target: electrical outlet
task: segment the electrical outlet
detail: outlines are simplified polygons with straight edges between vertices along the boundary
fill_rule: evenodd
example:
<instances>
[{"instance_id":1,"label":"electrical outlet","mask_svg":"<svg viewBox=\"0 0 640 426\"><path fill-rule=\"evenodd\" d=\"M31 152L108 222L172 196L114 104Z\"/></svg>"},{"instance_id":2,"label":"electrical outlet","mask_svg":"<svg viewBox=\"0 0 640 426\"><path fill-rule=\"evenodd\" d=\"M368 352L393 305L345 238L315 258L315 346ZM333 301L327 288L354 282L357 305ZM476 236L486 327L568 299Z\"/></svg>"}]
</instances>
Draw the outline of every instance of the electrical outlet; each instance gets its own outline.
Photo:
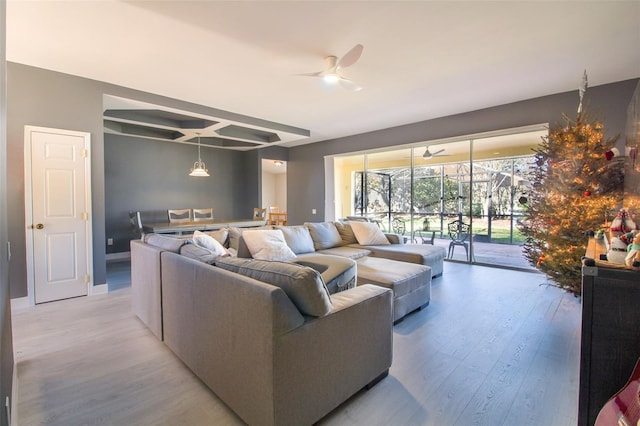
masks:
<instances>
[{"instance_id":1,"label":"electrical outlet","mask_svg":"<svg viewBox=\"0 0 640 426\"><path fill-rule=\"evenodd\" d=\"M114 243L113 238L108 238L107 243L107 245L112 246Z\"/></svg>"},{"instance_id":2,"label":"electrical outlet","mask_svg":"<svg viewBox=\"0 0 640 426\"><path fill-rule=\"evenodd\" d=\"M316 213L316 209L312 209L312 214L315 215Z\"/></svg>"}]
</instances>

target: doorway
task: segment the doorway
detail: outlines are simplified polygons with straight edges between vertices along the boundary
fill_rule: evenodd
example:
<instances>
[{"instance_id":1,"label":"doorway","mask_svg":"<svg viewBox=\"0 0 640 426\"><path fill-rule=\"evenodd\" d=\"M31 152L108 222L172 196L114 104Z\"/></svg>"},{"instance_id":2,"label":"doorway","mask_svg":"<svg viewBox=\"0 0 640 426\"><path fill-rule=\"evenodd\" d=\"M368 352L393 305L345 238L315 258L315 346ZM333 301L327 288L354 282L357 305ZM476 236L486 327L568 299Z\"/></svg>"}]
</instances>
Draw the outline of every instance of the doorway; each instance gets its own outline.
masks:
<instances>
[{"instance_id":1,"label":"doorway","mask_svg":"<svg viewBox=\"0 0 640 426\"><path fill-rule=\"evenodd\" d=\"M91 172L90 133L29 126L25 126L25 215L27 255L27 274L29 301L34 304L87 295L92 284Z\"/></svg>"},{"instance_id":2,"label":"doorway","mask_svg":"<svg viewBox=\"0 0 640 426\"><path fill-rule=\"evenodd\" d=\"M261 208L266 208L268 213L270 207L277 207L281 213L287 212L287 164L285 161L277 160L262 159L261 167L262 171L261 188Z\"/></svg>"}]
</instances>

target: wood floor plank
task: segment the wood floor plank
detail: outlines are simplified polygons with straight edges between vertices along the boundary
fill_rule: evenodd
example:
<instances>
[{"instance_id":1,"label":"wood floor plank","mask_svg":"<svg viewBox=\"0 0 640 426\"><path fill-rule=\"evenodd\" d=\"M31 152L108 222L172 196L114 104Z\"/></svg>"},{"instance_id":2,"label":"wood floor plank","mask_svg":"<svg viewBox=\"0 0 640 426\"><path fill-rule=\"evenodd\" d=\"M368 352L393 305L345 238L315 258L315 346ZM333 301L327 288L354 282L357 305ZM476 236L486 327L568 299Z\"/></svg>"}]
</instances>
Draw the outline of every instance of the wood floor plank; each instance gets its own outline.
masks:
<instances>
[{"instance_id":1,"label":"wood floor plank","mask_svg":"<svg viewBox=\"0 0 640 426\"><path fill-rule=\"evenodd\" d=\"M432 302L427 308L408 316L394 328L394 357L389 376L370 390L359 392L320 421L319 425L498 425L563 426L576 424L580 334L580 301L556 288L539 285L546 281L541 275L446 262L444 275L432 282ZM237 425L242 421L181 363L165 345L157 340L131 312L129 288L107 294L55 302L13 312L14 341L18 378L18 418L21 425Z\"/></svg>"}]
</instances>

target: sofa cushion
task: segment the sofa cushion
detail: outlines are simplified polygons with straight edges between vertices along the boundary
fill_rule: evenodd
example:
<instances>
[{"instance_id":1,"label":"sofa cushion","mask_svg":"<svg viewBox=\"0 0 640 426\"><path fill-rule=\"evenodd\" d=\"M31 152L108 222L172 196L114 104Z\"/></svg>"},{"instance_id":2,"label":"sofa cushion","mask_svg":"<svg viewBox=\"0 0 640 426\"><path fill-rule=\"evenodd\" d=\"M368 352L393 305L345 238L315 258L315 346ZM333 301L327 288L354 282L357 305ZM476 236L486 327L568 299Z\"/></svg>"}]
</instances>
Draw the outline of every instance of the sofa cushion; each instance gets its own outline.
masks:
<instances>
[{"instance_id":1,"label":"sofa cushion","mask_svg":"<svg viewBox=\"0 0 640 426\"><path fill-rule=\"evenodd\" d=\"M368 249L358 245L354 246L343 246L322 250L315 252L324 255L330 255L339 256L355 260L365 256L371 255L372 251Z\"/></svg>"},{"instance_id":2,"label":"sofa cushion","mask_svg":"<svg viewBox=\"0 0 640 426\"><path fill-rule=\"evenodd\" d=\"M305 222L304 225L308 228L313 241L315 250L322 250L342 245L342 239L334 223L332 222L327 222L315 223Z\"/></svg>"},{"instance_id":3,"label":"sofa cushion","mask_svg":"<svg viewBox=\"0 0 640 426\"><path fill-rule=\"evenodd\" d=\"M216 259L215 265L219 267L281 288L296 306L302 314L318 317L328 314L332 309L331 299L320 273L312 268L292 263L228 257Z\"/></svg>"},{"instance_id":4,"label":"sofa cushion","mask_svg":"<svg viewBox=\"0 0 640 426\"><path fill-rule=\"evenodd\" d=\"M242 236L253 258L261 260L288 260L296 257L295 253L290 249L285 240L282 230L247 230L243 232Z\"/></svg>"},{"instance_id":5,"label":"sofa cushion","mask_svg":"<svg viewBox=\"0 0 640 426\"><path fill-rule=\"evenodd\" d=\"M311 253L308 253L291 260L291 262L301 265L310 267L321 273L322 278L330 294L332 294L355 287L356 283L356 274L357 270L355 261L345 257Z\"/></svg>"},{"instance_id":6,"label":"sofa cushion","mask_svg":"<svg viewBox=\"0 0 640 426\"><path fill-rule=\"evenodd\" d=\"M274 228L282 231L285 240L287 244L295 254L311 253L315 251L314 244L309 231L307 227L299 225L297 226L277 226Z\"/></svg>"},{"instance_id":7,"label":"sofa cushion","mask_svg":"<svg viewBox=\"0 0 640 426\"><path fill-rule=\"evenodd\" d=\"M174 237L151 233L152 234L144 234L143 241L148 244L162 249L166 251L170 251L175 253L179 253L180 249L186 242L186 240Z\"/></svg>"},{"instance_id":8,"label":"sofa cushion","mask_svg":"<svg viewBox=\"0 0 640 426\"><path fill-rule=\"evenodd\" d=\"M201 262L209 264L213 264L216 259L221 256L215 254L210 250L199 246L193 243L188 243L183 245L180 249L180 254L187 257L197 260Z\"/></svg>"},{"instance_id":9,"label":"sofa cushion","mask_svg":"<svg viewBox=\"0 0 640 426\"><path fill-rule=\"evenodd\" d=\"M215 238L207 233L196 230L193 235L192 240L193 244L199 247L209 250L213 255L218 256L223 256L228 255L227 251L221 243Z\"/></svg>"},{"instance_id":10,"label":"sofa cushion","mask_svg":"<svg viewBox=\"0 0 640 426\"><path fill-rule=\"evenodd\" d=\"M353 221L350 224L354 234L359 244L364 246L371 245L386 245L390 244L383 232L376 223L368 222Z\"/></svg>"},{"instance_id":11,"label":"sofa cushion","mask_svg":"<svg viewBox=\"0 0 640 426\"><path fill-rule=\"evenodd\" d=\"M349 223L343 222L334 222L335 225L342 239L343 245L353 244L358 242Z\"/></svg>"}]
</instances>

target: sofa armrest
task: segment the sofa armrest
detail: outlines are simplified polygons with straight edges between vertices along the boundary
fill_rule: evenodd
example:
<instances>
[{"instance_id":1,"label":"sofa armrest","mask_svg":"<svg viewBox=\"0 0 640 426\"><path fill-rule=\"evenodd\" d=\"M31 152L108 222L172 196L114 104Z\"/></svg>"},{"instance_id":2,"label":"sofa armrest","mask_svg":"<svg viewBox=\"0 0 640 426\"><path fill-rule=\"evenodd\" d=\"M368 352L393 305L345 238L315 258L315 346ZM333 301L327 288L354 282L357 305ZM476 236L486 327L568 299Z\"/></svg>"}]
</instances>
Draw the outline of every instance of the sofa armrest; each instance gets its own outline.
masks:
<instances>
[{"instance_id":1,"label":"sofa armrest","mask_svg":"<svg viewBox=\"0 0 640 426\"><path fill-rule=\"evenodd\" d=\"M130 244L131 254L131 288L132 293L131 300L133 313L140 318L143 322L154 334L158 339L163 340L162 323L161 276L160 275L160 256L163 249L145 243L139 240L132 240Z\"/></svg>"},{"instance_id":2,"label":"sofa armrest","mask_svg":"<svg viewBox=\"0 0 640 426\"><path fill-rule=\"evenodd\" d=\"M391 245L392 244L404 244L404 239L402 235L393 233L386 233L384 234Z\"/></svg>"},{"instance_id":3,"label":"sofa armrest","mask_svg":"<svg viewBox=\"0 0 640 426\"><path fill-rule=\"evenodd\" d=\"M361 286L332 295L333 310L324 317L309 319L300 327L278 337L275 343L275 374L274 396L276 423L312 424L364 387L388 371L392 361L393 319L392 290L369 284Z\"/></svg>"}]
</instances>

